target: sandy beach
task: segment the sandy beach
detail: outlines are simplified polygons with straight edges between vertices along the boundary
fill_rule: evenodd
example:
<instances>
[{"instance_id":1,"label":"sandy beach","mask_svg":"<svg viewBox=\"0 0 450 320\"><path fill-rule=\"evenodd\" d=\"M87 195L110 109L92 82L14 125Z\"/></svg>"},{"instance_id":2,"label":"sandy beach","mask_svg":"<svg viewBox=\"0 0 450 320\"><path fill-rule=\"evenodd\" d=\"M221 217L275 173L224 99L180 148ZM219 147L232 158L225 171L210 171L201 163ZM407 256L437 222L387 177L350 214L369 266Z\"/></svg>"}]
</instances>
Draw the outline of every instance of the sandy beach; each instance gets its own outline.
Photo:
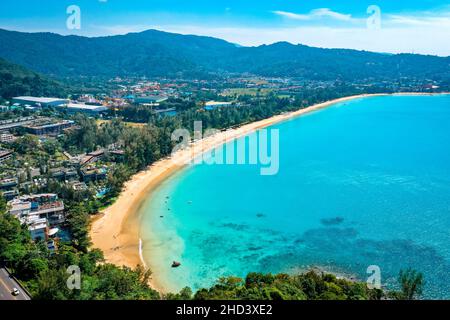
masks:
<instances>
[{"instance_id":1,"label":"sandy beach","mask_svg":"<svg viewBox=\"0 0 450 320\"><path fill-rule=\"evenodd\" d=\"M179 161L190 159L193 155L193 150L196 150L196 156L232 140L243 136L261 128L267 127L276 123L283 121L342 102L372 96L382 96L387 94L366 94L342 98L318 104L296 111L279 115L218 133L213 136L194 142L189 148L178 151L171 157L160 160L141 172L135 175L125 185L123 191L115 203L102 212L92 220L90 234L94 247L103 250L106 262L121 266L134 267L144 264L140 256L139 243L139 210L145 200L154 188L170 175L184 167ZM164 292L164 288L158 286L158 282L154 274L151 284L155 289Z\"/></svg>"}]
</instances>

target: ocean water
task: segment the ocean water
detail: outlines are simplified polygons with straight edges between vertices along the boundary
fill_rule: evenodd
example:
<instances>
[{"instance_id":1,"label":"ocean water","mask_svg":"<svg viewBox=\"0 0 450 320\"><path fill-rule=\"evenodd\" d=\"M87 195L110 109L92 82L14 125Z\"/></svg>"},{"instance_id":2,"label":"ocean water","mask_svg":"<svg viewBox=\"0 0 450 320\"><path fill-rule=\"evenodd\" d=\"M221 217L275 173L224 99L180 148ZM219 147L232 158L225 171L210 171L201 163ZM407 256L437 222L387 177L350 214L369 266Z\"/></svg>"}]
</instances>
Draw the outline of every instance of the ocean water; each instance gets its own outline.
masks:
<instances>
[{"instance_id":1,"label":"ocean water","mask_svg":"<svg viewBox=\"0 0 450 320\"><path fill-rule=\"evenodd\" d=\"M272 126L279 131L279 174L266 176L260 175L260 167L253 165L192 165L170 177L151 194L141 210L141 233L143 258L161 284L173 292L189 285L194 289L212 285L219 277L231 275L242 276L252 271L269 272L297 272L314 267L367 280L367 266L380 266L382 286L393 288L400 270L411 267L424 273L426 283L424 298L450 298L450 157L450 95L436 96L394 96L365 98L337 104L331 107ZM173 260L183 263L179 268L170 268Z\"/></svg>"}]
</instances>

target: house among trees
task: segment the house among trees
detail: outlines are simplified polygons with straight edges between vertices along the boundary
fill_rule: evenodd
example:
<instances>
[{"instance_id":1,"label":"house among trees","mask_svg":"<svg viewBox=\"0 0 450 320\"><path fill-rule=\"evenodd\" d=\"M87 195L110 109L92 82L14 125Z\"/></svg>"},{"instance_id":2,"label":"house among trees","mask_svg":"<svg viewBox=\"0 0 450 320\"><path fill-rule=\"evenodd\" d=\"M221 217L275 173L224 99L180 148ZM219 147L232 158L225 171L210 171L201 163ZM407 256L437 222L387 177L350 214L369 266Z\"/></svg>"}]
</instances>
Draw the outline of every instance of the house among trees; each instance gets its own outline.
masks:
<instances>
[{"instance_id":1,"label":"house among trees","mask_svg":"<svg viewBox=\"0 0 450 320\"><path fill-rule=\"evenodd\" d=\"M85 157L84 156L80 162L80 166L84 166L88 164L93 163L99 160L105 155L105 151L102 149L88 153Z\"/></svg>"},{"instance_id":2,"label":"house among trees","mask_svg":"<svg viewBox=\"0 0 450 320\"><path fill-rule=\"evenodd\" d=\"M82 179L85 183L88 182L96 181L106 179L107 175L107 171L106 168L97 168L93 166L88 166L88 167L81 169L81 173Z\"/></svg>"},{"instance_id":3,"label":"house among trees","mask_svg":"<svg viewBox=\"0 0 450 320\"><path fill-rule=\"evenodd\" d=\"M13 200L8 202L9 209L9 213L19 219L21 223L27 225L33 239L34 240L38 239L47 240L48 238L48 233L50 229L61 225L65 222L65 209L63 201L58 199L57 194L36 194L34 195L29 195L21 196Z\"/></svg>"}]
</instances>

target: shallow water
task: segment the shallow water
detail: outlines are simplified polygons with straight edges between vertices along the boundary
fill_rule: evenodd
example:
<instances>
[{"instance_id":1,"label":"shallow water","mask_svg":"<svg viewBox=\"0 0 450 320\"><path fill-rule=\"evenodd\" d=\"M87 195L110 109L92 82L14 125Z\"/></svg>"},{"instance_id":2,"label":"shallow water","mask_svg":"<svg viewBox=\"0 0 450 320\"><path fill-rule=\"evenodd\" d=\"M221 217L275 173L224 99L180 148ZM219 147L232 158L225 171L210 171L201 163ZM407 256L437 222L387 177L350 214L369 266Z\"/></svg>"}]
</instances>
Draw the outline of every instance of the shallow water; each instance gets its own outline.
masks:
<instances>
[{"instance_id":1,"label":"shallow water","mask_svg":"<svg viewBox=\"0 0 450 320\"><path fill-rule=\"evenodd\" d=\"M221 276L232 275L243 276L250 271L273 272L293 272L316 266L335 272L356 276L363 281L368 277L366 270L369 265L380 266L383 285L390 287L395 284L399 269L410 267L423 272L426 280L425 298L450 298L450 211L450 95L442 96L394 96L365 98L339 104L271 127L279 130L280 142L280 165L278 175L260 176L260 167L252 165L195 165L178 172L156 189L142 209L141 234L144 258L161 284L173 291L189 286L195 289L211 285ZM182 266L173 270L170 266L173 260L182 261Z\"/></svg>"}]
</instances>

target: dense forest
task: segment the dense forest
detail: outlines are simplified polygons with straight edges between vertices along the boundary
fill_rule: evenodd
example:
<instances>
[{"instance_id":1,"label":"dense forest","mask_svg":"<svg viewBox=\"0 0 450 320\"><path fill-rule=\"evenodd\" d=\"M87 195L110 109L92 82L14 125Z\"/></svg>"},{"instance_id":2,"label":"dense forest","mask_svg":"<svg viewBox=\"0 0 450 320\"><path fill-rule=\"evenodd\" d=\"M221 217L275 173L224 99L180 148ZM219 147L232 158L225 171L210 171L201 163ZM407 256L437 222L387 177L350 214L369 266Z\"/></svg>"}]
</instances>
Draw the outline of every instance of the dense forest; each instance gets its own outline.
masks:
<instances>
[{"instance_id":1,"label":"dense forest","mask_svg":"<svg viewBox=\"0 0 450 320\"><path fill-rule=\"evenodd\" d=\"M36 71L64 78L70 76L149 76L203 78L219 73L249 73L264 76L299 77L312 80L330 80L341 79L355 81L369 78L371 81L398 80L406 77L421 80L433 80L449 84L450 79L450 57L441 57L407 54L390 55L353 50L317 48L283 42L255 47L243 47L215 38L170 33L153 30L116 36L91 38L76 36L65 36L49 33L24 33L4 30L0 30L0 56Z\"/></svg>"},{"instance_id":2,"label":"dense forest","mask_svg":"<svg viewBox=\"0 0 450 320\"><path fill-rule=\"evenodd\" d=\"M0 101L3 99L9 99L15 96L27 95L40 96L46 96L65 97L69 93L67 86L63 84L38 74L18 65L9 62L0 58Z\"/></svg>"}]
</instances>

